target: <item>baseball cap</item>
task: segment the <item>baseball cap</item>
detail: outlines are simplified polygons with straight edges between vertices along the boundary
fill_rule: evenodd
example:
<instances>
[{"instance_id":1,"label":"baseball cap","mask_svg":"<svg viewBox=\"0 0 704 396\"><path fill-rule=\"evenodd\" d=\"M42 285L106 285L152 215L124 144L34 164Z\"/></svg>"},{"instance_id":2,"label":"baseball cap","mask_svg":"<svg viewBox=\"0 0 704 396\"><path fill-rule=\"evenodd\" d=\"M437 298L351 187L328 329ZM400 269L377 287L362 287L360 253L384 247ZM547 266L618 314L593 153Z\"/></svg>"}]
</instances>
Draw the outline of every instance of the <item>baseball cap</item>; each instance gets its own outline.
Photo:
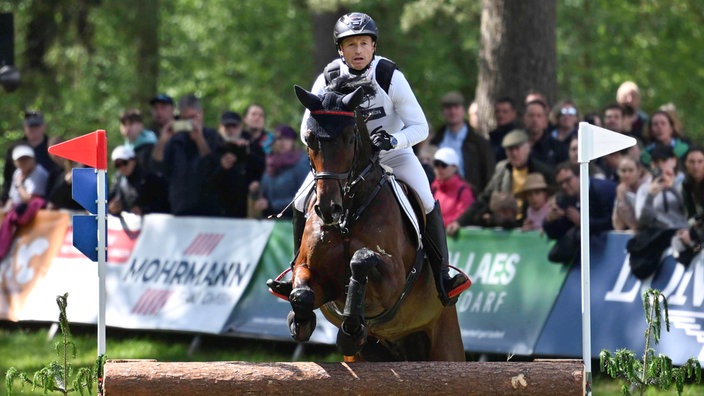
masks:
<instances>
[{"instance_id":1,"label":"baseball cap","mask_svg":"<svg viewBox=\"0 0 704 396\"><path fill-rule=\"evenodd\" d=\"M150 105L154 105L156 103L164 103L172 105L174 105L174 101L173 98L163 93L160 93L154 97L149 101Z\"/></svg>"},{"instance_id":2,"label":"baseball cap","mask_svg":"<svg viewBox=\"0 0 704 396\"><path fill-rule=\"evenodd\" d=\"M43 115L41 112L37 111L33 111L29 110L31 111L25 111L24 116L24 125L29 126L38 126L44 124L44 120Z\"/></svg>"},{"instance_id":3,"label":"baseball cap","mask_svg":"<svg viewBox=\"0 0 704 396\"><path fill-rule=\"evenodd\" d=\"M502 147L505 148L517 146L529 141L528 135L522 130L515 129L510 132L506 135L502 141Z\"/></svg>"},{"instance_id":4,"label":"baseball cap","mask_svg":"<svg viewBox=\"0 0 704 396\"><path fill-rule=\"evenodd\" d=\"M135 157L135 154L132 148L124 145L121 145L114 148L111 154L111 161L121 160L125 160L126 161Z\"/></svg>"},{"instance_id":5,"label":"baseball cap","mask_svg":"<svg viewBox=\"0 0 704 396\"><path fill-rule=\"evenodd\" d=\"M220 122L223 125L240 125L242 121L241 117L237 112L231 111L226 111L221 115Z\"/></svg>"},{"instance_id":6,"label":"baseball cap","mask_svg":"<svg viewBox=\"0 0 704 396\"><path fill-rule=\"evenodd\" d=\"M459 165L459 157L454 149L445 147L446 148L441 148L437 150L433 159L441 161L448 165L452 165L457 166Z\"/></svg>"},{"instance_id":7,"label":"baseball cap","mask_svg":"<svg viewBox=\"0 0 704 396\"><path fill-rule=\"evenodd\" d=\"M34 149L31 147L27 145L22 144L15 147L12 152L12 158L14 161L18 160L23 157L29 157L34 158L35 156Z\"/></svg>"},{"instance_id":8,"label":"baseball cap","mask_svg":"<svg viewBox=\"0 0 704 396\"><path fill-rule=\"evenodd\" d=\"M441 106L447 106L464 105L465 101L464 96L460 93L456 91L446 93L441 100Z\"/></svg>"}]
</instances>

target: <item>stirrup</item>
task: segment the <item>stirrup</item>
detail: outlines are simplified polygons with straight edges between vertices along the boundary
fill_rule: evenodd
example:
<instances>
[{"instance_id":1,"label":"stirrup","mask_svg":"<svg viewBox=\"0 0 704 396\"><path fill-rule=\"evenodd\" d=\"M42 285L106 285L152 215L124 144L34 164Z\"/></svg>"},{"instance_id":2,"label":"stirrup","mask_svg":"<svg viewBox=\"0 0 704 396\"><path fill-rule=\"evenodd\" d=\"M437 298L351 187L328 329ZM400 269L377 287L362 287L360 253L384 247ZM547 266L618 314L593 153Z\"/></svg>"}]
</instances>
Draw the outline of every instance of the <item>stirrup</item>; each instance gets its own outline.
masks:
<instances>
[{"instance_id":1,"label":"stirrup","mask_svg":"<svg viewBox=\"0 0 704 396\"><path fill-rule=\"evenodd\" d=\"M279 274L276 279L268 279L266 283L269 288L269 292L275 296L280 298L286 301L289 301L289 297L292 291L292 280L282 280L284 276L293 270L289 268L280 274Z\"/></svg>"},{"instance_id":2,"label":"stirrup","mask_svg":"<svg viewBox=\"0 0 704 396\"><path fill-rule=\"evenodd\" d=\"M459 295L470 287L472 283L468 276L462 271L452 265L448 266L458 272L456 275L451 278L443 279L443 285L446 292L445 295L439 295L439 299L444 306L449 306L453 305L458 301Z\"/></svg>"}]
</instances>

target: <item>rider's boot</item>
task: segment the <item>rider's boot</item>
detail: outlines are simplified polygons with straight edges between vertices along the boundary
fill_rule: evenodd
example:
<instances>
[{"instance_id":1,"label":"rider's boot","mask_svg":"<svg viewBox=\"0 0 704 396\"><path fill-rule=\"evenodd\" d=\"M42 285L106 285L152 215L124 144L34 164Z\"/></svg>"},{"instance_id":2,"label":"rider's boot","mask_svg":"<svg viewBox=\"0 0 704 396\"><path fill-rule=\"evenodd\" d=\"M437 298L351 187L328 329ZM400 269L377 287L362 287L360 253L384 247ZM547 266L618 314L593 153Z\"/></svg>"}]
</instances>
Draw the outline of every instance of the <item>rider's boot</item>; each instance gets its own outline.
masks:
<instances>
[{"instance_id":1,"label":"rider's boot","mask_svg":"<svg viewBox=\"0 0 704 396\"><path fill-rule=\"evenodd\" d=\"M295 208L293 208L293 216L292 220L293 228L293 233L294 257L290 264L292 268L299 252L306 221L305 214L299 211ZM268 279L267 284L275 293L288 297L292 290L292 282L288 280L277 281L272 279Z\"/></svg>"},{"instance_id":2,"label":"rider's boot","mask_svg":"<svg viewBox=\"0 0 704 396\"><path fill-rule=\"evenodd\" d=\"M452 305L456 303L460 293L468 288L470 284L469 279L461 272L452 277L449 274L449 256L444 225L439 203L436 200L434 208L431 212L426 215L426 220L427 224L423 233L423 242L428 260L433 271L438 297L444 306Z\"/></svg>"}]
</instances>

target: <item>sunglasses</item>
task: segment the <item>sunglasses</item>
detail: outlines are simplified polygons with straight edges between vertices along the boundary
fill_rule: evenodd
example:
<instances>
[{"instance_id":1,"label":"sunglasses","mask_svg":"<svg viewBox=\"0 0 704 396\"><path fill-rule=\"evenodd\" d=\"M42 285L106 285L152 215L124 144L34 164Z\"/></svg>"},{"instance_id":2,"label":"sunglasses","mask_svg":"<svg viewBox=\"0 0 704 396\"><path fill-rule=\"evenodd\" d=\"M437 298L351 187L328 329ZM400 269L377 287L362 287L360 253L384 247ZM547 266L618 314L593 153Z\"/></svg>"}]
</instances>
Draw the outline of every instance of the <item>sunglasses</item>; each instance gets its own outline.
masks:
<instances>
[{"instance_id":1,"label":"sunglasses","mask_svg":"<svg viewBox=\"0 0 704 396\"><path fill-rule=\"evenodd\" d=\"M444 168L448 167L448 164L447 164L442 161L438 160L434 160L433 162L433 166L436 167L444 169Z\"/></svg>"},{"instance_id":2,"label":"sunglasses","mask_svg":"<svg viewBox=\"0 0 704 396\"><path fill-rule=\"evenodd\" d=\"M570 115L574 116L577 115L577 110L573 107L565 107L560 110L560 113L563 115Z\"/></svg>"},{"instance_id":3,"label":"sunglasses","mask_svg":"<svg viewBox=\"0 0 704 396\"><path fill-rule=\"evenodd\" d=\"M119 169L127 165L129 163L126 161L119 160L121 161L115 161L114 164L115 168Z\"/></svg>"}]
</instances>

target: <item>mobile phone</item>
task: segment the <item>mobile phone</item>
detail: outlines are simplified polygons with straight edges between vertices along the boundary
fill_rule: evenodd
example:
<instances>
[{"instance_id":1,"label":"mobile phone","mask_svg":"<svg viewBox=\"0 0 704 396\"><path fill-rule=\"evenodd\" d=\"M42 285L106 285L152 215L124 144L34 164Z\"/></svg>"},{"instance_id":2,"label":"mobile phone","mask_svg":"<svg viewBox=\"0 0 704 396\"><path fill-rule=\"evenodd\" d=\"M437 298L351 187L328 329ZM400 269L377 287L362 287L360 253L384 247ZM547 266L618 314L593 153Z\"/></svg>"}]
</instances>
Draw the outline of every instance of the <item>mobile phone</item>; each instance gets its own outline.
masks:
<instances>
[{"instance_id":1,"label":"mobile phone","mask_svg":"<svg viewBox=\"0 0 704 396\"><path fill-rule=\"evenodd\" d=\"M175 120L172 125L173 126L173 130L175 133L182 132L191 132L193 129L193 125L191 120Z\"/></svg>"},{"instance_id":2,"label":"mobile phone","mask_svg":"<svg viewBox=\"0 0 704 396\"><path fill-rule=\"evenodd\" d=\"M652 171L652 177L654 181L662 176L662 171L659 167L655 167Z\"/></svg>"}]
</instances>

